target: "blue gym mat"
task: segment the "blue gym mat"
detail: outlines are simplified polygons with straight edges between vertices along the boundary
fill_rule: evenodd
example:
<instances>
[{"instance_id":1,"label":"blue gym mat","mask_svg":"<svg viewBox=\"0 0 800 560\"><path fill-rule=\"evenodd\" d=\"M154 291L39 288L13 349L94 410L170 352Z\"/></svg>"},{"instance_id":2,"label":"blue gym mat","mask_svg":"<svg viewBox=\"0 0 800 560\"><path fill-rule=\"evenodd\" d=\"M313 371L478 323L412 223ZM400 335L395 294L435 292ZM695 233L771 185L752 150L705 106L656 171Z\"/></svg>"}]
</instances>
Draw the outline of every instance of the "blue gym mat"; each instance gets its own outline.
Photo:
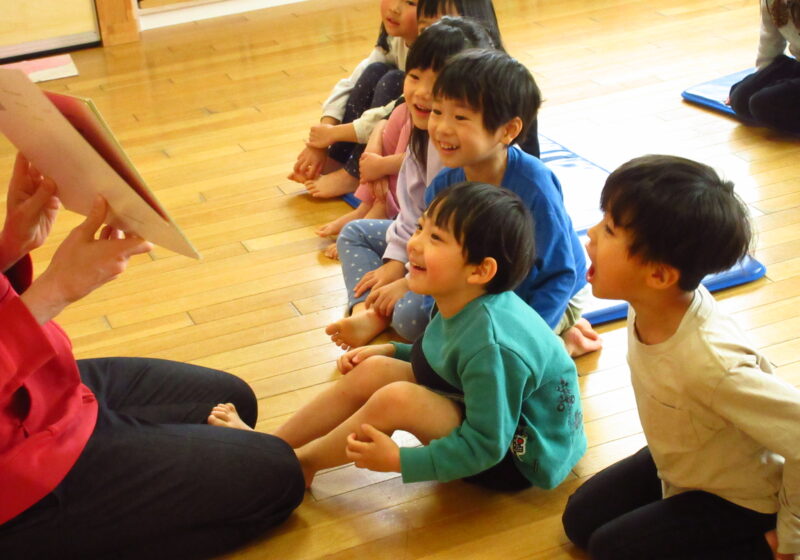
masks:
<instances>
[{"instance_id":1,"label":"blue gym mat","mask_svg":"<svg viewBox=\"0 0 800 560\"><path fill-rule=\"evenodd\" d=\"M740 81L751 73L755 72L755 68L750 68L703 83L696 85L685 90L681 95L686 101L706 107L739 118L729 106L723 103L728 97L731 86Z\"/></svg>"},{"instance_id":2,"label":"blue gym mat","mask_svg":"<svg viewBox=\"0 0 800 560\"><path fill-rule=\"evenodd\" d=\"M562 185L565 205L583 245L587 243L586 230L597 223L602 217L602 213L599 209L600 194L609 172L601 167L576 154L557 142L540 134L540 159L555 173ZM764 276L767 268L754 258L747 256L729 270L708 276L702 282L711 292L753 281ZM598 324L625 318L627 314L627 303L621 301L598 299L591 296L584 306L583 316L593 324ZM342 197L355 208L359 202L352 193ZM749 70L733 75L742 77L753 70ZM726 89L722 99L728 96Z\"/></svg>"}]
</instances>

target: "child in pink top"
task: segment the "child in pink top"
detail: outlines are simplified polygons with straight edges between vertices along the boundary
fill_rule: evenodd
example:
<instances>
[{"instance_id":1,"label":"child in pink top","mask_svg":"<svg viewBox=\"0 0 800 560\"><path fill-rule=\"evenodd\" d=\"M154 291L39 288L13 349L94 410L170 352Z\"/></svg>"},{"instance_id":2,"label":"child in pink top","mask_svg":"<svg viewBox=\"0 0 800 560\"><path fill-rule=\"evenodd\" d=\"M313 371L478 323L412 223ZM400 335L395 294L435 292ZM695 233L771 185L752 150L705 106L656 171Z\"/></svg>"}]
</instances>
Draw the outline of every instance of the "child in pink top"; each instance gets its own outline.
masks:
<instances>
[{"instance_id":1,"label":"child in pink top","mask_svg":"<svg viewBox=\"0 0 800 560\"><path fill-rule=\"evenodd\" d=\"M359 162L361 180L354 194L361 202L357 208L318 229L316 233L322 237L335 236L349 222L358 219L394 219L399 211L396 193L397 176L403 161L411 130L411 123L407 105L401 102L393 111L388 119L380 123L373 131ZM324 254L331 258L339 258L336 244L332 243L325 249Z\"/></svg>"}]
</instances>

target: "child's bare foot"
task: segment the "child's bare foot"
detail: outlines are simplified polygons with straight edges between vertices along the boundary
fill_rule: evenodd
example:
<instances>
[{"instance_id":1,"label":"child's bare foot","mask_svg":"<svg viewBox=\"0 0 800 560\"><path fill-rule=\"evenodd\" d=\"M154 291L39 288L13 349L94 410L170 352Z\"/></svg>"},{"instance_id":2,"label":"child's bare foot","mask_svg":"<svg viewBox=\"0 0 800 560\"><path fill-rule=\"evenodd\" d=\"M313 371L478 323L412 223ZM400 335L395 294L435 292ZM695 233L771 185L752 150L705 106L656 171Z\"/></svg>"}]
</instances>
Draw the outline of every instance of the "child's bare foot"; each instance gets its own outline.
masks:
<instances>
[{"instance_id":1,"label":"child's bare foot","mask_svg":"<svg viewBox=\"0 0 800 560\"><path fill-rule=\"evenodd\" d=\"M311 195L318 198L331 198L355 191L359 181L342 168L331 173L323 175L313 180L306 181L305 186Z\"/></svg>"},{"instance_id":2,"label":"child's bare foot","mask_svg":"<svg viewBox=\"0 0 800 560\"><path fill-rule=\"evenodd\" d=\"M289 180L303 184L304 184L311 179L302 174L292 171L287 177Z\"/></svg>"},{"instance_id":3,"label":"child's bare foot","mask_svg":"<svg viewBox=\"0 0 800 560\"><path fill-rule=\"evenodd\" d=\"M213 408L207 420L208 424L216 426L227 427L252 431L253 429L242 421L235 408L232 403L220 403Z\"/></svg>"},{"instance_id":4,"label":"child's bare foot","mask_svg":"<svg viewBox=\"0 0 800 560\"><path fill-rule=\"evenodd\" d=\"M360 312L339 320L327 326L325 332L331 336L331 340L337 345L345 349L359 347L368 343L387 328L390 322L389 318L379 314L374 309L367 309Z\"/></svg>"},{"instance_id":5,"label":"child's bare foot","mask_svg":"<svg viewBox=\"0 0 800 560\"><path fill-rule=\"evenodd\" d=\"M574 326L563 332L561 336L568 352L571 357L576 357L598 350L602 347L602 341L596 331L592 328L590 323L584 318L580 318Z\"/></svg>"},{"instance_id":6,"label":"child's bare foot","mask_svg":"<svg viewBox=\"0 0 800 560\"><path fill-rule=\"evenodd\" d=\"M336 243L331 243L323 252L324 256L334 260L339 260L338 252L338 248Z\"/></svg>"},{"instance_id":7,"label":"child's bare foot","mask_svg":"<svg viewBox=\"0 0 800 560\"><path fill-rule=\"evenodd\" d=\"M338 235L342 228L353 219L350 216L352 212L339 217L315 230L316 235L323 237L329 237Z\"/></svg>"}]
</instances>

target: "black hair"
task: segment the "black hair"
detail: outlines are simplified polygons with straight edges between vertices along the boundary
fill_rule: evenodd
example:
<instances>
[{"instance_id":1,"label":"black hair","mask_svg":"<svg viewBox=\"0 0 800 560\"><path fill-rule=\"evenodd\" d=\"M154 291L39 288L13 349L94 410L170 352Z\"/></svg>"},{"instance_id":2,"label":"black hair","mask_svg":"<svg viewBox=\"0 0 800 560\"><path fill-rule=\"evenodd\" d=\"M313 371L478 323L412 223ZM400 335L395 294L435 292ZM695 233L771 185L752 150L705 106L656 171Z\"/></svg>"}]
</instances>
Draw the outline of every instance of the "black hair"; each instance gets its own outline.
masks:
<instances>
[{"instance_id":1,"label":"black hair","mask_svg":"<svg viewBox=\"0 0 800 560\"><path fill-rule=\"evenodd\" d=\"M533 221L529 210L520 197L510 190L483 183L466 181L456 184L441 191L434 199L425 212L425 216L433 219L436 226L451 231L461 244L466 261L471 264L479 264L489 256L497 261L497 273L486 286L487 293L498 293L515 289L529 273L533 264L535 253Z\"/></svg>"},{"instance_id":2,"label":"black hair","mask_svg":"<svg viewBox=\"0 0 800 560\"><path fill-rule=\"evenodd\" d=\"M514 118L519 116L523 125L517 138L524 138L541 105L541 93L530 71L518 61L502 51L485 49L471 49L453 56L437 77L433 90L433 97L451 99L464 102L475 110L482 113L484 127L489 131L493 132Z\"/></svg>"},{"instance_id":3,"label":"black hair","mask_svg":"<svg viewBox=\"0 0 800 560\"><path fill-rule=\"evenodd\" d=\"M440 20L424 30L410 48L406 61L406 73L416 69L429 69L439 73L445 66L445 62L452 56L466 49L492 47L493 45L491 38L485 27L479 22L466 18L445 16ZM413 127L409 144L415 157L424 167L427 163L428 132Z\"/></svg>"},{"instance_id":4,"label":"black hair","mask_svg":"<svg viewBox=\"0 0 800 560\"><path fill-rule=\"evenodd\" d=\"M601 195L601 209L609 214L615 225L630 232L632 243L628 249L631 256L637 256L644 262L655 262L669 264L680 272L678 286L685 291L694 290L706 275L728 269L749 252L752 236L752 230L746 206L735 193L733 183L722 179L712 168L704 164L680 157L663 155L647 155L629 161L614 171L607 179Z\"/></svg>"},{"instance_id":5,"label":"black hair","mask_svg":"<svg viewBox=\"0 0 800 560\"><path fill-rule=\"evenodd\" d=\"M495 48L505 51L502 41L496 14L492 0L418 0L417 9L417 17L418 21L423 18L434 18L442 14L454 12L459 16L473 19L482 23L488 31Z\"/></svg>"}]
</instances>

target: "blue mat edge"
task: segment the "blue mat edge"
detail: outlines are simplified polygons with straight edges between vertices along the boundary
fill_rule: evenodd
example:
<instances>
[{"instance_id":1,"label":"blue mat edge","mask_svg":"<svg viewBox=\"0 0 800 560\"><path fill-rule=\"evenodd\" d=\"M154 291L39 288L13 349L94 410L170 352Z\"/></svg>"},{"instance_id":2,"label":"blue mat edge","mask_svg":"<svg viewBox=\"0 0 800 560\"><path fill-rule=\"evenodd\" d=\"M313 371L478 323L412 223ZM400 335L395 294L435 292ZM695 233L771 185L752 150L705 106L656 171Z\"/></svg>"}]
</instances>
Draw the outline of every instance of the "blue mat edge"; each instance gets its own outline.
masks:
<instances>
[{"instance_id":1,"label":"blue mat edge","mask_svg":"<svg viewBox=\"0 0 800 560\"><path fill-rule=\"evenodd\" d=\"M720 87L725 89L727 93L732 85L756 71L756 68L749 68L729 74L689 87L681 93L682 98L688 102L709 108L718 112L732 116L744 122L748 122L748 120L742 118L735 113L732 108L716 97L711 97L703 91L714 87Z\"/></svg>"},{"instance_id":2,"label":"blue mat edge","mask_svg":"<svg viewBox=\"0 0 800 560\"><path fill-rule=\"evenodd\" d=\"M738 118L736 114L731 107L716 100L709 99L702 96L685 91L681 94L683 99L691 103L709 108L729 115Z\"/></svg>"}]
</instances>

